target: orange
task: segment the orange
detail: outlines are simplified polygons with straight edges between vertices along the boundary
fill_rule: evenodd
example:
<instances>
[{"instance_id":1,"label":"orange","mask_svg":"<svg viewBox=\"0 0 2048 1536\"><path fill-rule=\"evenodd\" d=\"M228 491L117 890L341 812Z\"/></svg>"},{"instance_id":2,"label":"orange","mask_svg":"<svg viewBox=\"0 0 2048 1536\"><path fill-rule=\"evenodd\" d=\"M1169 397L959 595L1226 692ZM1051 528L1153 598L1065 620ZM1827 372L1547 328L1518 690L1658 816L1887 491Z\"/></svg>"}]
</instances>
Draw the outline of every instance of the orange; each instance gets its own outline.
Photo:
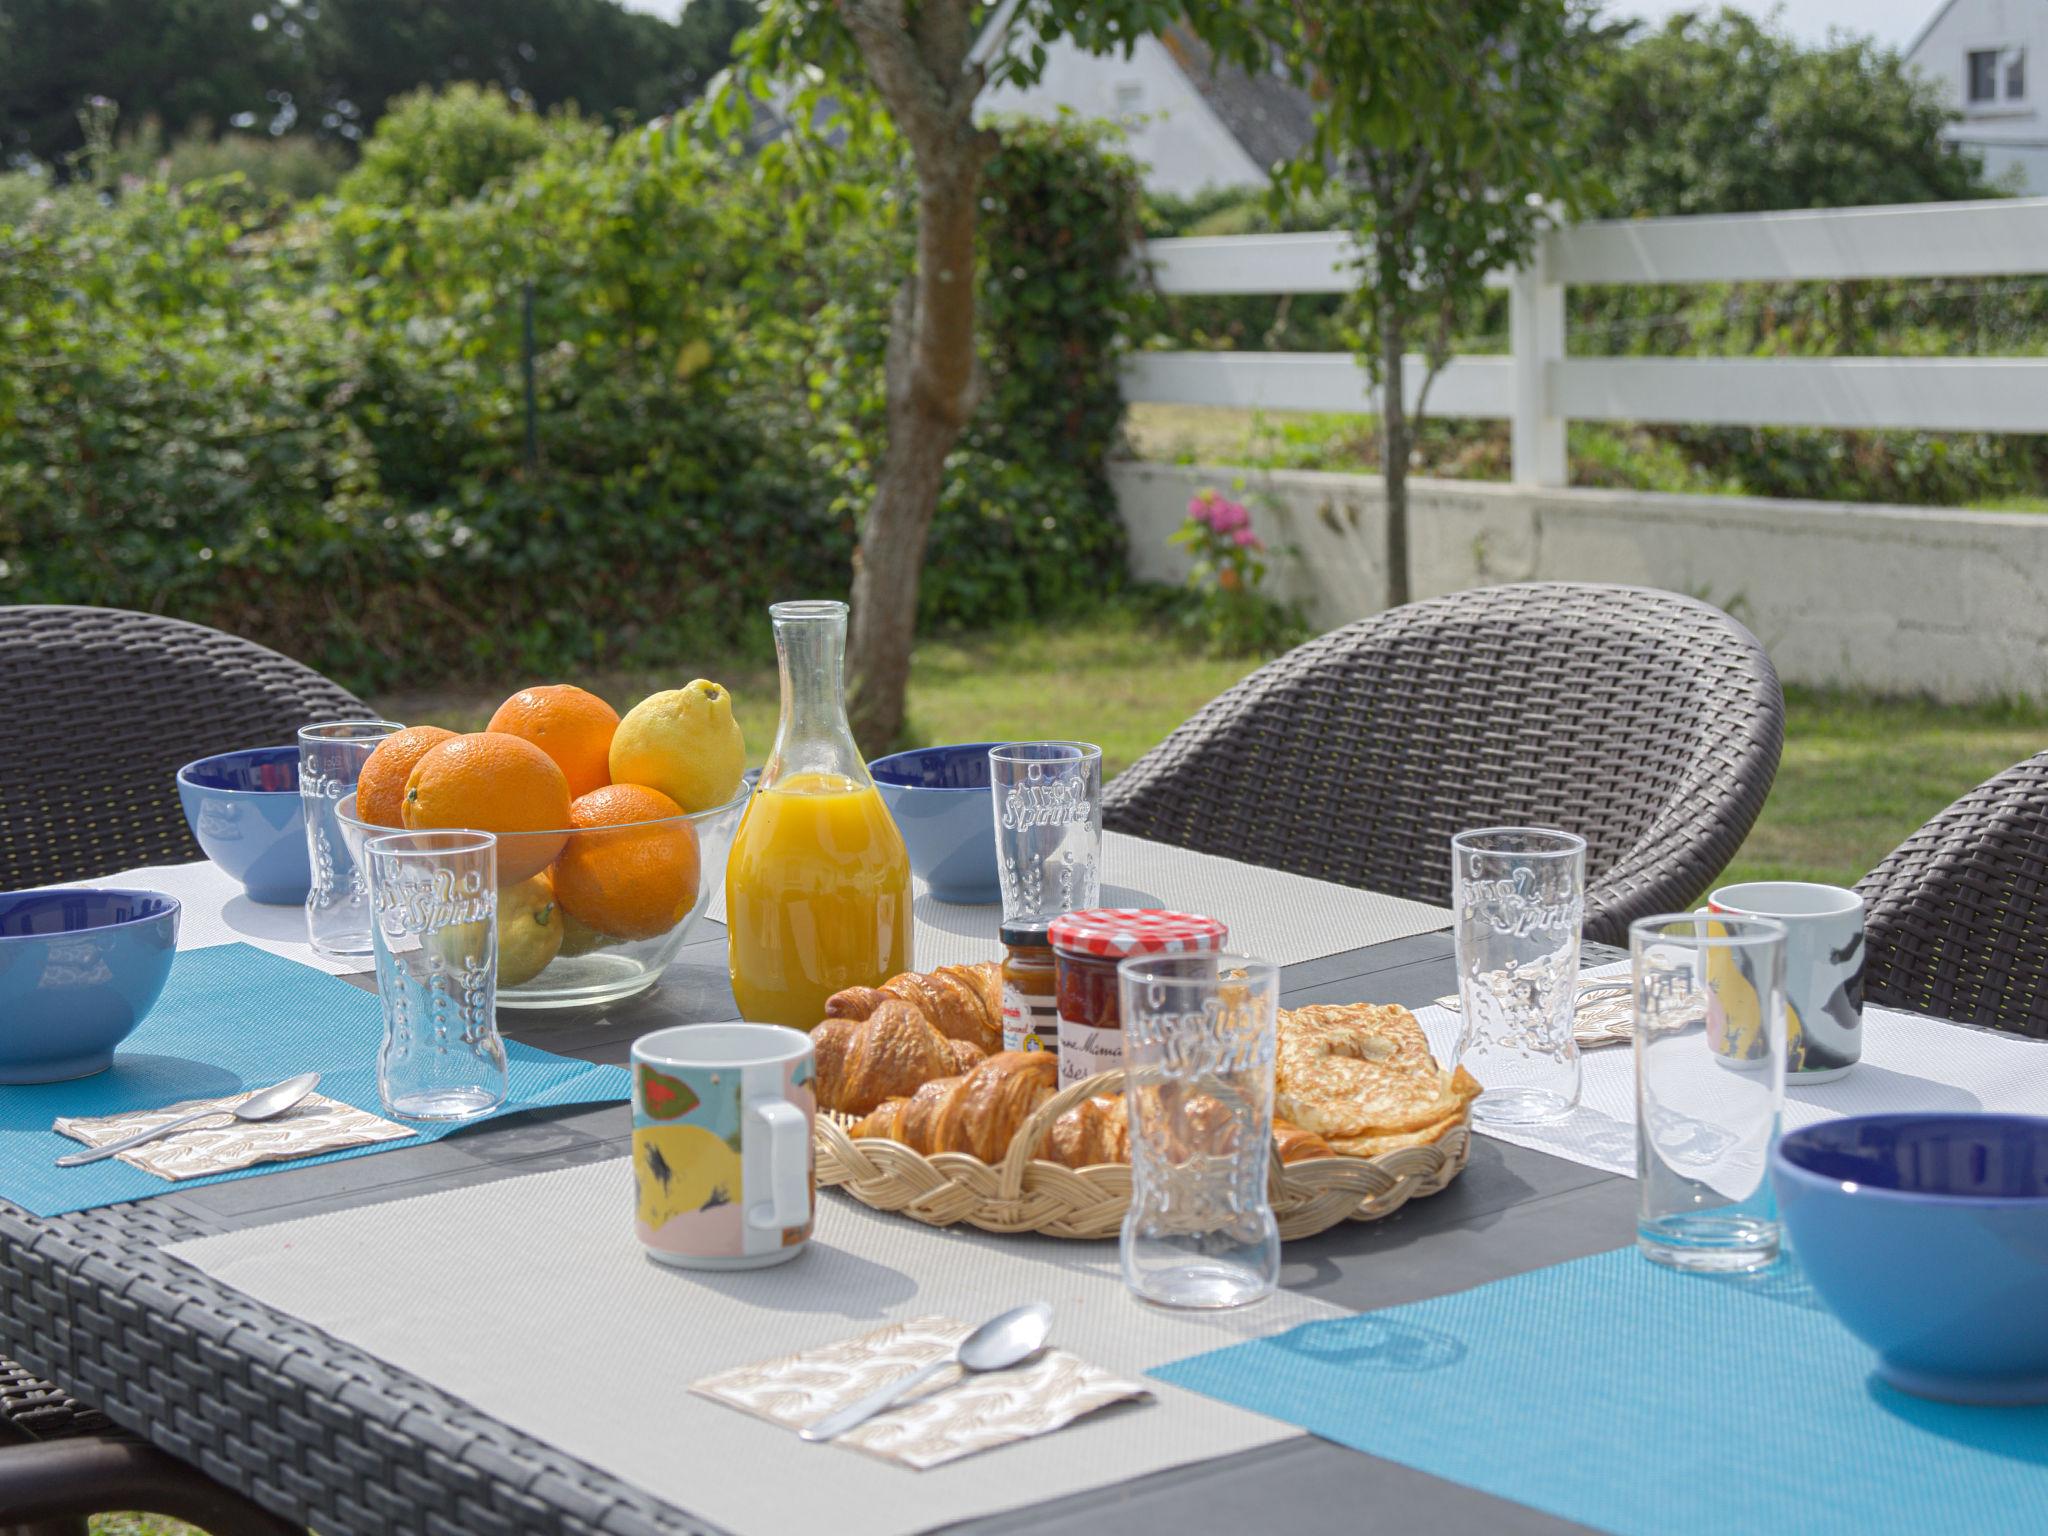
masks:
<instances>
[{"instance_id":1,"label":"orange","mask_svg":"<svg viewBox=\"0 0 2048 1536\"><path fill-rule=\"evenodd\" d=\"M595 931L620 939L645 939L668 933L692 910L699 894L700 856L694 827L686 820L662 821L684 816L676 802L655 789L629 784L613 784L577 798L570 810L573 832L552 873L556 898L563 911Z\"/></svg>"},{"instance_id":2,"label":"orange","mask_svg":"<svg viewBox=\"0 0 2048 1536\"><path fill-rule=\"evenodd\" d=\"M414 725L383 738L365 762L357 786L357 814L360 819L375 825L396 828L403 827L402 803L409 777L421 757L438 743L452 739L456 733L439 727Z\"/></svg>"},{"instance_id":3,"label":"orange","mask_svg":"<svg viewBox=\"0 0 2048 1536\"><path fill-rule=\"evenodd\" d=\"M557 764L566 776L572 800L610 783L609 757L612 738L619 724L619 715L602 699L574 685L556 684L523 689L502 702L485 729L522 738L543 749Z\"/></svg>"},{"instance_id":4,"label":"orange","mask_svg":"<svg viewBox=\"0 0 2048 1536\"><path fill-rule=\"evenodd\" d=\"M500 886L514 885L542 871L561 850L570 821L570 797L563 772L542 748L515 736L489 732L455 736L432 747L419 760L408 779L403 802L403 822L408 829L457 828L498 833L497 868Z\"/></svg>"}]
</instances>

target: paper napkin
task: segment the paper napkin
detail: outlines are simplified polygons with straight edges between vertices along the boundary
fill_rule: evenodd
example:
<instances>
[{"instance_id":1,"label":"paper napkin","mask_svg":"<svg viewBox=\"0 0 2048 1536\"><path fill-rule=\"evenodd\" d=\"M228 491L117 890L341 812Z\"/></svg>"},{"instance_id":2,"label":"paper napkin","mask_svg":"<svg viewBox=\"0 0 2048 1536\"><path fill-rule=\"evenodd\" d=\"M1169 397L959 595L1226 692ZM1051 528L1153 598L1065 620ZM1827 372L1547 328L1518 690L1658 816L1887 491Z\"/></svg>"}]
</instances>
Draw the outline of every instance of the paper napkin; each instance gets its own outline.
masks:
<instances>
[{"instance_id":1,"label":"paper napkin","mask_svg":"<svg viewBox=\"0 0 2048 1536\"><path fill-rule=\"evenodd\" d=\"M1088 1413L1117 1402L1149 1400L1152 1395L1144 1385L1124 1380L1063 1351L1048 1350L1027 1364L1005 1371L964 1377L956 1368L941 1373L911 1398L840 1437L835 1442L921 1471L1020 1439L1052 1432ZM947 1358L973 1326L941 1315L901 1322L849 1340L712 1375L692 1384L695 1393L792 1429L799 1429L938 1359Z\"/></svg>"},{"instance_id":2,"label":"paper napkin","mask_svg":"<svg viewBox=\"0 0 2048 1536\"><path fill-rule=\"evenodd\" d=\"M235 1121L228 1112L250 1095L236 1094L217 1099L197 1099L146 1111L131 1111L96 1117L60 1117L53 1122L53 1130L91 1146L100 1146L167 1123L200 1108L217 1108L219 1115L115 1156L122 1161L171 1182L232 1171L265 1162L282 1161L415 1136L416 1131L316 1092L282 1115L261 1122Z\"/></svg>"}]
</instances>

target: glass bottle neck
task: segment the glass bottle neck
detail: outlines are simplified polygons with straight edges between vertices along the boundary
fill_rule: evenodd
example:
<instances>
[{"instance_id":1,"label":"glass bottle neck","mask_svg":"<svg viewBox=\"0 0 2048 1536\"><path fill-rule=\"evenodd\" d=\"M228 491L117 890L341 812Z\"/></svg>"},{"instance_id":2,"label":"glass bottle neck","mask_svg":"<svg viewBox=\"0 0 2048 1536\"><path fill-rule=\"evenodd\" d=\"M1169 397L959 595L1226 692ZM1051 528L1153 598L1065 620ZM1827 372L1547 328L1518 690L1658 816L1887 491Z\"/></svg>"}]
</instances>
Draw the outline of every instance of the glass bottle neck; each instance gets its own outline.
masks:
<instances>
[{"instance_id":1,"label":"glass bottle neck","mask_svg":"<svg viewBox=\"0 0 2048 1536\"><path fill-rule=\"evenodd\" d=\"M872 782L853 738L846 711L844 687L844 659L848 606L838 601L796 601L771 605L781 685L781 712L775 744L759 784L764 790L793 775L823 775L849 780L855 787L869 787Z\"/></svg>"}]
</instances>

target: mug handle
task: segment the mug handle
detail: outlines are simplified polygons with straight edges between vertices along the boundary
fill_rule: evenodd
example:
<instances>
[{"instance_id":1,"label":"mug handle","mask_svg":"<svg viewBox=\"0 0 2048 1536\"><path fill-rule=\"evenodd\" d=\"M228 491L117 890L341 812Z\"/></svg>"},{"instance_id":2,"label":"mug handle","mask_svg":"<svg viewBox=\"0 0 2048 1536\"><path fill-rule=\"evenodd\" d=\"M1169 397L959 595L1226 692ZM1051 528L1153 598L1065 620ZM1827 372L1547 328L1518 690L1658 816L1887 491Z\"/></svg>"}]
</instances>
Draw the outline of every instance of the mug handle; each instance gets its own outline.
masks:
<instances>
[{"instance_id":1,"label":"mug handle","mask_svg":"<svg viewBox=\"0 0 2048 1536\"><path fill-rule=\"evenodd\" d=\"M754 1101L748 1105L749 1111L764 1120L771 1139L771 1200L766 1206L756 1205L749 1210L749 1224L761 1228L790 1228L804 1226L810 1219L810 1129L808 1117L796 1106L779 1097Z\"/></svg>"}]
</instances>

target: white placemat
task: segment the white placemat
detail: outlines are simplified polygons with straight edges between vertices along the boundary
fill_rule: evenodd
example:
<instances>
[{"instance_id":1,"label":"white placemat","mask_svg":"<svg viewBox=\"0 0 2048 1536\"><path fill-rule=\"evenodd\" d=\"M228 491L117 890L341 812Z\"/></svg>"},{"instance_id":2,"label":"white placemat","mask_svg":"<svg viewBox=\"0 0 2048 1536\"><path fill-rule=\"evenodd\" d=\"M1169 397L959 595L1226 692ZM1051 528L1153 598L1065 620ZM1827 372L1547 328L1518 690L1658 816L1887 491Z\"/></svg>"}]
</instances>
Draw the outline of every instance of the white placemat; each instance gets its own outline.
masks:
<instances>
[{"instance_id":1,"label":"white placemat","mask_svg":"<svg viewBox=\"0 0 2048 1536\"><path fill-rule=\"evenodd\" d=\"M70 884L81 886L141 888L175 897L182 903L177 944L180 951L241 942L336 976L372 970L375 964L367 954L358 960L337 961L315 953L307 939L305 910L302 905L267 905L250 901L239 882L207 860L175 865L141 867Z\"/></svg>"},{"instance_id":2,"label":"white placemat","mask_svg":"<svg viewBox=\"0 0 2048 1536\"><path fill-rule=\"evenodd\" d=\"M1203 912L1227 923L1231 947L1284 966L1449 926L1450 912L1424 903L1353 888L1111 832L1103 836L1103 905ZM1001 905L955 905L934 900L919 879L914 885L914 964L918 970L1000 958ZM725 914L722 890L715 893L707 915L722 924Z\"/></svg>"},{"instance_id":3,"label":"white placemat","mask_svg":"<svg viewBox=\"0 0 2048 1536\"><path fill-rule=\"evenodd\" d=\"M1861 1061L1834 1083L1789 1087L1783 1123L1788 1131L1829 1118L1872 1113L1926 1111L2041 1113L2048 1100L2048 1042L1938 1020L1868 1005L1863 1012ZM1554 1126L1507 1130L1478 1127L1485 1134L1620 1175L1636 1175L1633 1046L1618 1046L1582 1053L1582 1092L1579 1110ZM1416 1012L1437 1057L1448 1064L1455 1056L1460 1022L1458 1013L1431 1005ZM1628 975L1627 961L1587 971L1592 976Z\"/></svg>"},{"instance_id":4,"label":"white placemat","mask_svg":"<svg viewBox=\"0 0 2048 1536\"><path fill-rule=\"evenodd\" d=\"M934 1230L824 1194L812 1250L774 1269L722 1274L666 1269L645 1258L632 1232L629 1167L621 1159L184 1242L166 1251L250 1295L439 1386L490 1415L742 1536L899 1536L1294 1437L1294 1428L1157 1383L1155 1404L1106 1410L1056 1433L920 1472L826 1445L805 1445L790 1432L692 1394L691 1384L714 1371L864 1333L883 1323L939 1312L977 1320L1029 1299L1055 1306L1054 1344L1108 1370L1131 1377L1168 1360L1344 1312L1286 1292L1239 1312L1182 1315L1140 1305L1121 1287L1115 1245Z\"/></svg>"}]
</instances>

